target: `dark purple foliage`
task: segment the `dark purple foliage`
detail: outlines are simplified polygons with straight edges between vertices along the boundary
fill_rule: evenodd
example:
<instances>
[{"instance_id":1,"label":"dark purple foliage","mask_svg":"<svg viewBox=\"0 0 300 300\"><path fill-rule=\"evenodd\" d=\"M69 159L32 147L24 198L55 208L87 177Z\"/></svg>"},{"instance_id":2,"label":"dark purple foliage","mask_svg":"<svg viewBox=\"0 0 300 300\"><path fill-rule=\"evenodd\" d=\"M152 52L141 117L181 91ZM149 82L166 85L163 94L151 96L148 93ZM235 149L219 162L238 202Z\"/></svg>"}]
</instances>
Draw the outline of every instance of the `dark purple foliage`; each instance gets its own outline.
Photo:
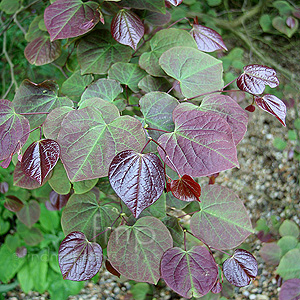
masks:
<instances>
[{"instance_id":1,"label":"dark purple foliage","mask_svg":"<svg viewBox=\"0 0 300 300\"><path fill-rule=\"evenodd\" d=\"M173 5L173 6L177 6L181 4L183 0L166 0L166 2L167 2Z\"/></svg>"},{"instance_id":2,"label":"dark purple foliage","mask_svg":"<svg viewBox=\"0 0 300 300\"><path fill-rule=\"evenodd\" d=\"M9 187L9 184L6 182L0 182L0 193L4 194L8 191Z\"/></svg>"},{"instance_id":3,"label":"dark purple foliage","mask_svg":"<svg viewBox=\"0 0 300 300\"><path fill-rule=\"evenodd\" d=\"M243 249L236 249L233 256L225 260L223 264L223 271L224 275L229 282L234 285L238 287L242 287L248 285L252 279L254 279L257 275L258 269L258 265L256 260L252 254L247 251Z\"/></svg>"},{"instance_id":4,"label":"dark purple foliage","mask_svg":"<svg viewBox=\"0 0 300 300\"><path fill-rule=\"evenodd\" d=\"M289 16L286 21L286 25L292 29L295 27L296 23L296 19L291 16Z\"/></svg>"},{"instance_id":5,"label":"dark purple foliage","mask_svg":"<svg viewBox=\"0 0 300 300\"><path fill-rule=\"evenodd\" d=\"M56 210L60 210L65 206L66 206L68 200L70 196L70 194L65 195L61 195L55 192L56 191L51 191L49 197L51 198L45 202L45 205L48 210L52 211Z\"/></svg>"},{"instance_id":6,"label":"dark purple foliage","mask_svg":"<svg viewBox=\"0 0 300 300\"><path fill-rule=\"evenodd\" d=\"M56 164L59 158L60 152L60 148L57 142L53 140L48 139L44 139L37 142L32 143L27 149L24 154L22 158L21 165L23 171L26 175L35 180L40 184L42 184L44 180Z\"/></svg>"},{"instance_id":7,"label":"dark purple foliage","mask_svg":"<svg viewBox=\"0 0 300 300\"><path fill-rule=\"evenodd\" d=\"M111 32L114 39L121 44L127 45L136 50L137 45L144 34L144 26L142 22L137 15L130 11L125 9L121 9L118 13L113 19L111 25Z\"/></svg>"},{"instance_id":8,"label":"dark purple foliage","mask_svg":"<svg viewBox=\"0 0 300 300\"><path fill-rule=\"evenodd\" d=\"M75 231L68 234L62 242L59 248L59 252L58 257L59 265L64 279L67 279L75 281L80 281L87 280L91 278L97 274L100 268L102 263L102 259L103 255L101 246L96 243L92 243L88 241L83 233Z\"/></svg>"},{"instance_id":9,"label":"dark purple foliage","mask_svg":"<svg viewBox=\"0 0 300 300\"><path fill-rule=\"evenodd\" d=\"M9 210L13 212L17 212L21 210L22 209L24 205L22 201L16 197L11 195L4 196L6 201L4 203L4 207Z\"/></svg>"},{"instance_id":10,"label":"dark purple foliage","mask_svg":"<svg viewBox=\"0 0 300 300\"><path fill-rule=\"evenodd\" d=\"M27 248L23 246L20 247L19 246L16 250L16 253L17 257L21 258L26 256L27 254Z\"/></svg>"},{"instance_id":11,"label":"dark purple foliage","mask_svg":"<svg viewBox=\"0 0 300 300\"><path fill-rule=\"evenodd\" d=\"M290 279L285 281L281 287L279 295L279 300L299 300L300 298L300 279L298 278L293 278L295 279Z\"/></svg>"},{"instance_id":12,"label":"dark purple foliage","mask_svg":"<svg viewBox=\"0 0 300 300\"><path fill-rule=\"evenodd\" d=\"M244 67L244 73L237 78L237 85L241 90L249 93L254 95L258 95L262 94L264 90L266 85L268 85L272 88L276 88L279 84L278 77L277 79L275 70L269 67L261 65L254 64L252 65L248 65Z\"/></svg>"},{"instance_id":13,"label":"dark purple foliage","mask_svg":"<svg viewBox=\"0 0 300 300\"><path fill-rule=\"evenodd\" d=\"M108 271L112 274L120 278L121 275L120 274L111 264L108 259L107 261L106 259L105 264L107 271Z\"/></svg>"},{"instance_id":14,"label":"dark purple foliage","mask_svg":"<svg viewBox=\"0 0 300 300\"><path fill-rule=\"evenodd\" d=\"M253 112L255 111L255 106L251 104L252 105L249 105L244 109L252 113Z\"/></svg>"},{"instance_id":15,"label":"dark purple foliage","mask_svg":"<svg viewBox=\"0 0 300 300\"><path fill-rule=\"evenodd\" d=\"M218 279L215 284L211 290L211 291L213 294L217 294L221 292L222 290L222 283L218 280L220 279Z\"/></svg>"},{"instance_id":16,"label":"dark purple foliage","mask_svg":"<svg viewBox=\"0 0 300 300\"><path fill-rule=\"evenodd\" d=\"M159 158L153 153L141 154L130 150L129 150L118 153L112 161L109 170L109 179L112 187L118 195L131 211L136 219L142 211L156 201L161 195L164 189L165 178L164 175L164 168Z\"/></svg>"}]
</instances>

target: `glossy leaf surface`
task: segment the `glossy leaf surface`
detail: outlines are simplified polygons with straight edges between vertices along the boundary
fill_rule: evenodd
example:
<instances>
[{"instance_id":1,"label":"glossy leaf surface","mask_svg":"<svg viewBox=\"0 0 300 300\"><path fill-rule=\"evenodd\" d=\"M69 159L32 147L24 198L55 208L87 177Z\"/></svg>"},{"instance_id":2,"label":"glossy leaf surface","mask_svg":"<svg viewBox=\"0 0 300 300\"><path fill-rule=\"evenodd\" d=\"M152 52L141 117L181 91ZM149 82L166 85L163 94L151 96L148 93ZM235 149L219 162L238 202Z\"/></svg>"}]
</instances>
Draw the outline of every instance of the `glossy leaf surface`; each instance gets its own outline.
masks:
<instances>
[{"instance_id":1,"label":"glossy leaf surface","mask_svg":"<svg viewBox=\"0 0 300 300\"><path fill-rule=\"evenodd\" d=\"M129 10L121 9L113 19L111 23L111 32L114 39L121 44L129 46L135 50L136 50L137 45L143 36L144 34L144 26L142 22L138 16L134 13Z\"/></svg>"},{"instance_id":2,"label":"glossy leaf surface","mask_svg":"<svg viewBox=\"0 0 300 300\"><path fill-rule=\"evenodd\" d=\"M201 211L193 215L191 222L191 231L195 236L210 246L219 249L231 249L236 247L242 243L253 231L249 217L245 208L241 200L230 190L224 187L215 184L202 187L200 207Z\"/></svg>"},{"instance_id":3,"label":"glossy leaf surface","mask_svg":"<svg viewBox=\"0 0 300 300\"><path fill-rule=\"evenodd\" d=\"M58 97L58 85L53 81L48 80L43 82L39 84L36 84L28 80L24 80L18 89L12 102L15 108L16 112L21 113L49 112L57 107L64 106L68 106L72 107L73 103L70 99L62 97ZM36 114L34 115L28 115L26 116L30 123L31 127L36 127L42 124L46 118L46 114Z\"/></svg>"},{"instance_id":4,"label":"glossy leaf surface","mask_svg":"<svg viewBox=\"0 0 300 300\"><path fill-rule=\"evenodd\" d=\"M166 13L165 5L164 0L124 0L120 2L120 5L127 7L131 7L137 9L143 9L153 11L160 12L164 14Z\"/></svg>"},{"instance_id":5,"label":"glossy leaf surface","mask_svg":"<svg viewBox=\"0 0 300 300\"><path fill-rule=\"evenodd\" d=\"M137 64L129 63L124 63L120 62L113 65L112 65L109 71L108 75L110 79L114 79L118 81L122 84L124 84L128 86L133 92L138 92L139 90L138 84L143 77L146 76L146 72L140 68Z\"/></svg>"},{"instance_id":6,"label":"glossy leaf surface","mask_svg":"<svg viewBox=\"0 0 300 300\"><path fill-rule=\"evenodd\" d=\"M187 175L183 175L182 177L177 180L172 180L170 184L170 189L174 197L183 201L198 201L200 202L199 198L201 194L201 190L200 186L191 176Z\"/></svg>"},{"instance_id":7,"label":"glossy leaf surface","mask_svg":"<svg viewBox=\"0 0 300 300\"><path fill-rule=\"evenodd\" d=\"M12 155L16 153L25 143L28 140L30 128L28 120L23 116L16 114L12 102L2 99L4 100L0 100L0 161L2 160L9 159L6 163L4 162L0 165L7 168L11 160Z\"/></svg>"},{"instance_id":8,"label":"glossy leaf surface","mask_svg":"<svg viewBox=\"0 0 300 300\"><path fill-rule=\"evenodd\" d=\"M228 169L239 166L237 159L235 147L230 127L224 119L214 113L195 110L189 111L185 111L184 107L181 103L173 110L173 118L175 125L174 132L161 135L158 141L166 151L173 163L173 164L167 159L166 162L170 168L174 169L174 164L181 175L186 174L195 177L206 176ZM158 151L163 160L165 158L165 154L159 147Z\"/></svg>"},{"instance_id":9,"label":"glossy leaf surface","mask_svg":"<svg viewBox=\"0 0 300 300\"><path fill-rule=\"evenodd\" d=\"M234 141L236 145L242 140L247 130L248 119L248 115L231 97L224 95L209 95L205 96L201 103L202 104L198 107L189 103L182 104L181 107L187 110L191 110L195 109L206 112L211 112L216 114L223 118L229 125L232 131Z\"/></svg>"},{"instance_id":10,"label":"glossy leaf surface","mask_svg":"<svg viewBox=\"0 0 300 300\"><path fill-rule=\"evenodd\" d=\"M97 74L106 74L113 63L120 62L127 62L130 60L133 50L126 46L120 44L116 41L112 37L110 32L106 30L96 30L87 36L87 38L81 40L78 46L77 51L77 55L79 64L81 68L81 75L92 73Z\"/></svg>"},{"instance_id":11,"label":"glossy leaf surface","mask_svg":"<svg viewBox=\"0 0 300 300\"><path fill-rule=\"evenodd\" d=\"M201 25L197 24L193 24L193 28L190 32L191 34L194 38L197 44L199 50L203 51L204 52L212 52L218 50L228 50L226 47L222 38L216 31L208 27Z\"/></svg>"},{"instance_id":12,"label":"glossy leaf surface","mask_svg":"<svg viewBox=\"0 0 300 300\"><path fill-rule=\"evenodd\" d=\"M159 64L166 73L180 82L181 93L187 98L219 89L223 87L223 79L222 81L223 71L222 62L207 54L193 48L187 47L175 47L170 49L162 54L159 60Z\"/></svg>"},{"instance_id":13,"label":"glossy leaf surface","mask_svg":"<svg viewBox=\"0 0 300 300\"><path fill-rule=\"evenodd\" d=\"M68 200L70 196L69 194L65 195L61 195L55 192L56 191L51 191L49 197L49 201L48 199L45 203L46 208L51 211L60 210L65 206L66 206Z\"/></svg>"},{"instance_id":14,"label":"glossy leaf surface","mask_svg":"<svg viewBox=\"0 0 300 300\"><path fill-rule=\"evenodd\" d=\"M290 279L284 282L282 286L281 287L279 294L279 300L299 300L300 298L300 279L298 278L294 278L296 279Z\"/></svg>"},{"instance_id":15,"label":"glossy leaf surface","mask_svg":"<svg viewBox=\"0 0 300 300\"><path fill-rule=\"evenodd\" d=\"M39 219L40 215L40 207L37 201L33 200L28 201L30 202L25 202L23 207L17 212L16 213L19 220L28 227L32 227L32 225L36 223Z\"/></svg>"},{"instance_id":16,"label":"glossy leaf surface","mask_svg":"<svg viewBox=\"0 0 300 300\"><path fill-rule=\"evenodd\" d=\"M86 107L79 110L70 112L63 120L61 129L58 138L58 142L61 147L61 158L67 172L69 179L73 182L103 177L107 176L110 163L116 154L122 151L130 149L137 151L141 150L145 142L145 135L141 123L130 116L122 116L115 119L112 118L110 123L104 120L100 111L91 107ZM74 157L78 158L74 161Z\"/></svg>"},{"instance_id":17,"label":"glossy leaf surface","mask_svg":"<svg viewBox=\"0 0 300 300\"><path fill-rule=\"evenodd\" d=\"M300 259L300 249L296 248L289 251L281 258L280 263L276 271L284 280L296 278L300 278L300 267L299 263Z\"/></svg>"},{"instance_id":18,"label":"glossy leaf surface","mask_svg":"<svg viewBox=\"0 0 300 300\"><path fill-rule=\"evenodd\" d=\"M267 112L273 115L279 120L282 125L286 126L285 122L286 114L286 106L282 100L281 100L275 96L270 94L266 94L261 97L256 97L255 100L256 104L262 109Z\"/></svg>"},{"instance_id":19,"label":"glossy leaf surface","mask_svg":"<svg viewBox=\"0 0 300 300\"><path fill-rule=\"evenodd\" d=\"M223 264L223 273L227 280L232 284L238 287L246 286L250 283L251 279L254 279L257 275L258 269L258 265L256 260L252 254L247 251L243 249L236 249L233 256L225 260Z\"/></svg>"},{"instance_id":20,"label":"glossy leaf surface","mask_svg":"<svg viewBox=\"0 0 300 300\"><path fill-rule=\"evenodd\" d=\"M261 65L254 64L250 65L244 67L244 73L237 78L237 86L243 91L256 95L262 94L264 90L266 85L271 86L269 87L274 88L279 85L279 81L276 75L275 70L269 67Z\"/></svg>"},{"instance_id":21,"label":"glossy leaf surface","mask_svg":"<svg viewBox=\"0 0 300 300\"><path fill-rule=\"evenodd\" d=\"M151 51L145 52L141 55L139 60L139 64L141 68L146 70L149 75L156 76L165 76L164 72L161 68L159 64L159 59L164 52L176 46L183 46L192 47L197 49L197 45L195 41L188 32L180 29L169 28L171 29L166 29L158 31L150 41L150 45Z\"/></svg>"},{"instance_id":22,"label":"glossy leaf surface","mask_svg":"<svg viewBox=\"0 0 300 300\"><path fill-rule=\"evenodd\" d=\"M80 281L87 280L91 278L97 274L101 266L102 262L103 254L102 249L100 245L96 243L92 243L87 240L85 236L82 232L75 231L66 236L66 237L62 242L59 248L58 258L61 271L64 279L67 279L75 281Z\"/></svg>"},{"instance_id":23,"label":"glossy leaf surface","mask_svg":"<svg viewBox=\"0 0 300 300\"><path fill-rule=\"evenodd\" d=\"M20 199L16 197L11 195L6 195L5 198L4 207L10 211L14 212L18 212L19 211L23 208L24 204L23 203Z\"/></svg>"},{"instance_id":24,"label":"glossy leaf surface","mask_svg":"<svg viewBox=\"0 0 300 300\"><path fill-rule=\"evenodd\" d=\"M24 173L28 176L35 180L41 185L46 177L54 167L59 159L60 153L60 148L57 142L53 140L49 139L44 139L33 143L28 147L23 155L21 163L21 167Z\"/></svg>"},{"instance_id":25,"label":"glossy leaf surface","mask_svg":"<svg viewBox=\"0 0 300 300\"><path fill-rule=\"evenodd\" d=\"M58 58L60 56L61 52L61 46L59 41L57 41L51 42L49 37L45 36L40 36L34 40L29 43L26 47L24 51L24 54L26 58L29 62L31 64L39 66L47 64L52 62Z\"/></svg>"},{"instance_id":26,"label":"glossy leaf surface","mask_svg":"<svg viewBox=\"0 0 300 300\"><path fill-rule=\"evenodd\" d=\"M166 0L166 2L167 2L173 5L173 6L177 6L182 3L183 0Z\"/></svg>"},{"instance_id":27,"label":"glossy leaf surface","mask_svg":"<svg viewBox=\"0 0 300 300\"><path fill-rule=\"evenodd\" d=\"M84 3L80 0L57 0L49 6L46 9L44 13L44 19L46 27L50 35L52 41L58 39L62 39L76 37L84 34L91 30L95 25L99 22L100 18L99 12L97 11L98 3L90 1Z\"/></svg>"},{"instance_id":28,"label":"glossy leaf surface","mask_svg":"<svg viewBox=\"0 0 300 300\"><path fill-rule=\"evenodd\" d=\"M218 275L218 269L214 259L208 250L202 246L196 246L187 251L177 247L168 249L164 254L161 261L161 276L169 287L182 296L186 298L195 297L201 297L209 292L216 282Z\"/></svg>"},{"instance_id":29,"label":"glossy leaf surface","mask_svg":"<svg viewBox=\"0 0 300 300\"><path fill-rule=\"evenodd\" d=\"M172 238L168 230L161 221L153 217L144 217L137 220L137 222L132 226L123 225L118 227L111 235L109 241L107 251L108 257L112 265L121 275L125 276L129 279L135 280L141 282L157 283L160 277L160 262L164 252L172 246Z\"/></svg>"},{"instance_id":30,"label":"glossy leaf surface","mask_svg":"<svg viewBox=\"0 0 300 300\"><path fill-rule=\"evenodd\" d=\"M70 197L64 210L62 216L62 226L63 230L66 235L74 231L80 231L84 233L88 239L91 239L99 233L103 231L112 224L119 214L117 209L108 204L104 205L100 203L96 198L95 194L91 191L84 194L74 194ZM106 234L102 234L97 237L96 241L105 248L106 246L110 231L107 231L107 236Z\"/></svg>"},{"instance_id":31,"label":"glossy leaf surface","mask_svg":"<svg viewBox=\"0 0 300 300\"><path fill-rule=\"evenodd\" d=\"M161 195L164 189L165 181L164 168L158 156L153 153L142 154L131 150L127 150L117 154L113 159L110 165L108 174L111 185L117 194L130 210L133 214L136 219L143 210L153 204Z\"/></svg>"}]
</instances>

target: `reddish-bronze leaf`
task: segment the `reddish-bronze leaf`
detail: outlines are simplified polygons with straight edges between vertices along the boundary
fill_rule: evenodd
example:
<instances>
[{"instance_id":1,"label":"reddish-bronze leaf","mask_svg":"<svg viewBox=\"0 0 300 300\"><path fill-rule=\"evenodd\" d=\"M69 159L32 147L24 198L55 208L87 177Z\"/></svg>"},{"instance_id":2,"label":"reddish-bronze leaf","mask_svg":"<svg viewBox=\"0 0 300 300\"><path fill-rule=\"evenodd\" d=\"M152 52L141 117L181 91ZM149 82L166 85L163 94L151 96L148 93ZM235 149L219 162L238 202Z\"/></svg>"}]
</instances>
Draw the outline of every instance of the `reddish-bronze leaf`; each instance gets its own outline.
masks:
<instances>
[{"instance_id":1,"label":"reddish-bronze leaf","mask_svg":"<svg viewBox=\"0 0 300 300\"><path fill-rule=\"evenodd\" d=\"M11 195L7 195L5 198L4 207L13 212L17 212L21 210L24 205L22 201L16 197Z\"/></svg>"},{"instance_id":2,"label":"reddish-bronze leaf","mask_svg":"<svg viewBox=\"0 0 300 300\"><path fill-rule=\"evenodd\" d=\"M193 28L190 32L197 44L199 50L206 52L212 52L218 50L228 50L221 36L214 30L208 27L201 25L197 24L193 24Z\"/></svg>"},{"instance_id":3,"label":"reddish-bronze leaf","mask_svg":"<svg viewBox=\"0 0 300 300\"><path fill-rule=\"evenodd\" d=\"M97 274L101 266L103 254L101 246L98 244L89 242L85 236L82 232L75 231L70 233L66 237L62 242L59 248L59 252L58 257L59 265L64 279L67 279L75 281L80 281L87 280L91 278Z\"/></svg>"},{"instance_id":4,"label":"reddish-bronze leaf","mask_svg":"<svg viewBox=\"0 0 300 300\"><path fill-rule=\"evenodd\" d=\"M111 264L108 259L107 261L106 259L105 264L107 271L108 271L112 274L120 278L121 275L120 274Z\"/></svg>"},{"instance_id":5,"label":"reddish-bronze leaf","mask_svg":"<svg viewBox=\"0 0 300 300\"><path fill-rule=\"evenodd\" d=\"M223 264L223 271L224 275L229 282L234 285L238 287L242 287L248 285L253 277L253 280L257 275L258 269L258 265L256 260L252 254L247 251L243 249L236 249L233 256L225 260Z\"/></svg>"},{"instance_id":6,"label":"reddish-bronze leaf","mask_svg":"<svg viewBox=\"0 0 300 300\"><path fill-rule=\"evenodd\" d=\"M6 182L0 182L0 193L4 194L5 193L7 192L9 188L9 184Z\"/></svg>"},{"instance_id":7,"label":"reddish-bronze leaf","mask_svg":"<svg viewBox=\"0 0 300 300\"><path fill-rule=\"evenodd\" d=\"M173 6L177 6L181 4L183 1L184 0L165 0L166 2L172 4Z\"/></svg>"},{"instance_id":8,"label":"reddish-bronze leaf","mask_svg":"<svg viewBox=\"0 0 300 300\"><path fill-rule=\"evenodd\" d=\"M255 106L251 104L252 105L249 105L244 109L250 112L254 112L255 110Z\"/></svg>"},{"instance_id":9,"label":"reddish-bronze leaf","mask_svg":"<svg viewBox=\"0 0 300 300\"><path fill-rule=\"evenodd\" d=\"M32 143L27 149L22 157L21 166L22 169L25 174L35 180L40 184L42 184L44 180L56 164L59 158L60 152L60 148L57 142L53 140L49 139L45 139Z\"/></svg>"},{"instance_id":10,"label":"reddish-bronze leaf","mask_svg":"<svg viewBox=\"0 0 300 300\"><path fill-rule=\"evenodd\" d=\"M132 12L125 9L121 9L118 13L113 19L111 23L111 32L114 39L121 44L127 45L136 50L137 45L144 34L144 26L142 22L138 16Z\"/></svg>"},{"instance_id":11,"label":"reddish-bronze leaf","mask_svg":"<svg viewBox=\"0 0 300 300\"><path fill-rule=\"evenodd\" d=\"M52 211L56 210L60 210L65 206L66 206L68 200L70 196L70 194L62 195L59 194L54 191L51 191L49 197L50 199L45 202L45 205L48 210Z\"/></svg>"},{"instance_id":12,"label":"reddish-bronze leaf","mask_svg":"<svg viewBox=\"0 0 300 300\"><path fill-rule=\"evenodd\" d=\"M213 294L217 294L221 292L222 290L222 285L219 280L220 279L218 279L215 284L211 290L211 291Z\"/></svg>"},{"instance_id":13,"label":"reddish-bronze leaf","mask_svg":"<svg viewBox=\"0 0 300 300\"><path fill-rule=\"evenodd\" d=\"M258 106L259 107L265 111L273 115L279 120L282 125L286 126L285 122L286 112L286 106L283 101L276 97L276 96L269 94L263 95L265 96L255 98L255 101Z\"/></svg>"},{"instance_id":14,"label":"reddish-bronze leaf","mask_svg":"<svg viewBox=\"0 0 300 300\"><path fill-rule=\"evenodd\" d=\"M190 176L185 174L180 178L177 180L172 180L170 184L170 189L173 195L178 199L185 201L198 201L200 202L199 198L201 194L201 188L199 184Z\"/></svg>"},{"instance_id":15,"label":"reddish-bronze leaf","mask_svg":"<svg viewBox=\"0 0 300 300\"><path fill-rule=\"evenodd\" d=\"M240 75L237 79L237 85L240 90L247 92L251 94L258 95L262 94L264 90L266 85L268 85L272 88L276 88L279 84L279 80L276 76L276 71L269 67L262 65L252 64L254 65L248 65L244 67L244 73Z\"/></svg>"}]
</instances>

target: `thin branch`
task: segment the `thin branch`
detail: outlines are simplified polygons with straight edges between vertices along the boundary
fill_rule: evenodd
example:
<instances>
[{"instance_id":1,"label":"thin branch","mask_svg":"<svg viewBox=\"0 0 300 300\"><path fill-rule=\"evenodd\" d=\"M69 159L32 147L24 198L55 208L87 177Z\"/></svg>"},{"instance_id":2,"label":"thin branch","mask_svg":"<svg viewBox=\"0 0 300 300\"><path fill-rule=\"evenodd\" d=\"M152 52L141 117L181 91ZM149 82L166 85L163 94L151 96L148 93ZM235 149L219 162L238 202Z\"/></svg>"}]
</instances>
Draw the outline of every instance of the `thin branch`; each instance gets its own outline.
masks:
<instances>
[{"instance_id":1,"label":"thin branch","mask_svg":"<svg viewBox=\"0 0 300 300\"><path fill-rule=\"evenodd\" d=\"M27 32L26 31L18 21L17 19L17 15L15 14L14 13L13 19L15 23L23 33L24 35L25 36Z\"/></svg>"}]
</instances>

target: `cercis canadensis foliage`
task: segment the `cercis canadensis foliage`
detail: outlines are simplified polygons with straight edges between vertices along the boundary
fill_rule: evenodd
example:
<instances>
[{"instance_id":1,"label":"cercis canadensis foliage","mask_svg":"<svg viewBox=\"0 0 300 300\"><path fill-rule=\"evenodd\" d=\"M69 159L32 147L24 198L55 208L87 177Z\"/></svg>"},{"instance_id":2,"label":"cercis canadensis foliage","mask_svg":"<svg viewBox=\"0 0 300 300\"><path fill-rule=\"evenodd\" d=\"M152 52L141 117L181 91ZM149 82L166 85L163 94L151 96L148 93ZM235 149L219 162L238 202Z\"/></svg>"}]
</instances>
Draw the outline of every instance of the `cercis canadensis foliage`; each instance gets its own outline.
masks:
<instances>
[{"instance_id":1,"label":"cercis canadensis foliage","mask_svg":"<svg viewBox=\"0 0 300 300\"><path fill-rule=\"evenodd\" d=\"M234 99L225 94L228 84L224 86L222 62L206 52L227 50L224 42L218 33L194 20L189 31L164 26L169 23L168 7L180 5L182 1L144 0L100 1L56 0L33 23L44 19L46 31L35 29L25 50L25 56L31 64L42 65L55 61L65 49L70 49L64 66L72 59L78 62L78 68L63 84L61 89L52 79L37 84L25 79L12 100L0 100L0 158L2 167L7 168L11 161L15 164L14 184L23 188L34 189L49 183L53 189L46 207L51 210L63 208L62 225L66 237L59 248L59 263L63 278L77 281L90 279L98 272L103 260L103 249L107 248L106 264L114 273L123 275L130 279L156 284L161 277L167 285L183 297L200 297L211 291L217 293L222 290L221 271L229 282L237 286L247 285L257 274L257 262L249 252L237 248L253 231L249 217L241 200L230 190L220 185L214 184L200 186L196 178L206 176L214 179L219 172L239 166L236 145L242 140L247 128L248 114ZM265 86L276 87L279 83L274 70L266 66L253 64L244 67L244 73L235 79L239 89L253 96L253 103L246 109L253 112L255 105L273 115L285 126L285 104L272 94L263 95ZM178 218L166 212L166 206L184 210L192 204L194 209L189 232L178 222ZM223 272L216 262L211 250L236 249L223 264ZM17 197L7 197L6 208L16 212L22 207ZM109 183L115 194L108 198L100 197L101 183ZM187 233L202 241L203 245L187 246ZM40 130L40 139L30 144L30 136L36 130Z\"/></svg>"}]
</instances>

